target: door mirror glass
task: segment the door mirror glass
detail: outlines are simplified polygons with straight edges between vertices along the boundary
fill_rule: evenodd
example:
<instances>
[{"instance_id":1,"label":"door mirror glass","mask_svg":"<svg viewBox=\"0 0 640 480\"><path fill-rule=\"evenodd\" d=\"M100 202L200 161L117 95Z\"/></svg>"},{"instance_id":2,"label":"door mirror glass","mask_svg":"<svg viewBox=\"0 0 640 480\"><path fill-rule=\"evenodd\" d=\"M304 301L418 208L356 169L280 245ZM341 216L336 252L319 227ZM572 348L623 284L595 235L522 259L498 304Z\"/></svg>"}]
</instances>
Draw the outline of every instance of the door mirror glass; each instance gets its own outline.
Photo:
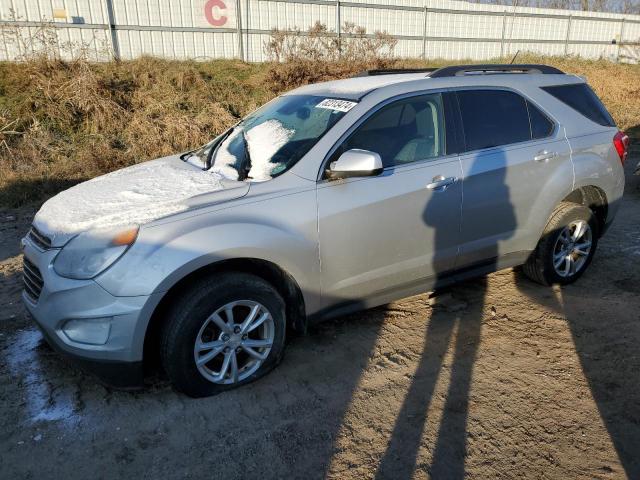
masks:
<instances>
[{"instance_id":1,"label":"door mirror glass","mask_svg":"<svg viewBox=\"0 0 640 480\"><path fill-rule=\"evenodd\" d=\"M354 177L375 176L382 172L383 168L382 160L379 154L366 150L356 149L352 149L343 153L335 162L331 163L328 173L329 178L333 179Z\"/></svg>"}]
</instances>

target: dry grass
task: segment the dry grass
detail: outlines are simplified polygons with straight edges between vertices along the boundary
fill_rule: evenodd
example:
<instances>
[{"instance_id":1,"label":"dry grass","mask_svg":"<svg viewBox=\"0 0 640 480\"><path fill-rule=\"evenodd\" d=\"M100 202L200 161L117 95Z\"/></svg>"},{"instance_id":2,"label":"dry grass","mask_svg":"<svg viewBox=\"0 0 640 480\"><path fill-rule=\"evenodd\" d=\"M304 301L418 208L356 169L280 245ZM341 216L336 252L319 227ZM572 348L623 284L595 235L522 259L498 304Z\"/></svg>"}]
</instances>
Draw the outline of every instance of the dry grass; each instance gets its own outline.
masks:
<instances>
[{"instance_id":1,"label":"dry grass","mask_svg":"<svg viewBox=\"0 0 640 480\"><path fill-rule=\"evenodd\" d=\"M368 44L377 54L355 61L359 46L341 46L345 56L330 58L332 43L317 43L325 53L317 58L313 48L302 49L299 44L279 59L287 61L262 64L247 64L237 61L183 62L144 58L129 62L93 64L81 59L68 62L40 57L17 63L0 63L0 206L15 206L34 201L41 201L60 190L80 181L127 165L178 152L202 144L281 91L312 82L348 76L366 68L436 66L452 62L395 61L391 58L392 46L381 33L375 44ZM609 109L621 128L637 133L640 122L640 66L619 65L603 61L587 61L571 58L523 58L518 61L542 62L558 66L568 72L585 75ZM305 51L304 55L291 55L292 51Z\"/></svg>"},{"instance_id":2,"label":"dry grass","mask_svg":"<svg viewBox=\"0 0 640 480\"><path fill-rule=\"evenodd\" d=\"M175 62L146 58L129 62L94 64L81 60L66 62L41 57L24 62L0 64L0 205L17 205L33 200L41 200L75 182L138 162L178 152L205 142L272 97L260 85L262 67L231 61L222 61L209 63Z\"/></svg>"}]
</instances>

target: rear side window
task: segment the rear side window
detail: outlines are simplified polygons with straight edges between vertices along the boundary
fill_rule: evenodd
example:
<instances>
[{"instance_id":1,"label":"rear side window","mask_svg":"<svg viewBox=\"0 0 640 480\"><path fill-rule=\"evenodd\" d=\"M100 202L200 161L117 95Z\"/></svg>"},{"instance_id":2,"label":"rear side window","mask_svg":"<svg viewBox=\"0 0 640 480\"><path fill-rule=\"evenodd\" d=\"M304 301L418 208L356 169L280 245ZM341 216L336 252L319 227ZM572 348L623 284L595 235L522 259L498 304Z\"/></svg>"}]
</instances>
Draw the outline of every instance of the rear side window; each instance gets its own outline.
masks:
<instances>
[{"instance_id":1,"label":"rear side window","mask_svg":"<svg viewBox=\"0 0 640 480\"><path fill-rule=\"evenodd\" d=\"M603 126L615 126L615 122L593 90L585 83L576 84L542 87L542 89L564 103L594 122Z\"/></svg>"},{"instance_id":2,"label":"rear side window","mask_svg":"<svg viewBox=\"0 0 640 480\"><path fill-rule=\"evenodd\" d=\"M532 139L541 139L551 135L554 127L554 123L545 116L535 105L527 101L527 106L530 120Z\"/></svg>"},{"instance_id":3,"label":"rear side window","mask_svg":"<svg viewBox=\"0 0 640 480\"><path fill-rule=\"evenodd\" d=\"M527 105L524 98L514 92L495 90L471 90L457 92L466 142L466 150L474 150L494 147L531 140L531 130Z\"/></svg>"}]
</instances>

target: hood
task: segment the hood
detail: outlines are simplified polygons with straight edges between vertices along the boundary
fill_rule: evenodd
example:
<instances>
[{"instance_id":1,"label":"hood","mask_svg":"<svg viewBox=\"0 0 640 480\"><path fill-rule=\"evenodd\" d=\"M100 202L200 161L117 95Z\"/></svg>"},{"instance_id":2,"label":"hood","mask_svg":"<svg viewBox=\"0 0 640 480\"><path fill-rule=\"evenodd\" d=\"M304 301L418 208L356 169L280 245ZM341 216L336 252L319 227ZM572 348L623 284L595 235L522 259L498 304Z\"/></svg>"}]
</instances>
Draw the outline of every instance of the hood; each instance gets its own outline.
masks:
<instances>
[{"instance_id":1,"label":"hood","mask_svg":"<svg viewBox=\"0 0 640 480\"><path fill-rule=\"evenodd\" d=\"M54 247L61 246L78 233L97 228L108 228L136 224L140 225L186 210L241 197L248 193L249 183L229 180L216 173L211 173L184 162L177 155L139 164L110 173L79 184L49 199L37 213L33 223L36 228L50 239Z\"/></svg>"}]
</instances>

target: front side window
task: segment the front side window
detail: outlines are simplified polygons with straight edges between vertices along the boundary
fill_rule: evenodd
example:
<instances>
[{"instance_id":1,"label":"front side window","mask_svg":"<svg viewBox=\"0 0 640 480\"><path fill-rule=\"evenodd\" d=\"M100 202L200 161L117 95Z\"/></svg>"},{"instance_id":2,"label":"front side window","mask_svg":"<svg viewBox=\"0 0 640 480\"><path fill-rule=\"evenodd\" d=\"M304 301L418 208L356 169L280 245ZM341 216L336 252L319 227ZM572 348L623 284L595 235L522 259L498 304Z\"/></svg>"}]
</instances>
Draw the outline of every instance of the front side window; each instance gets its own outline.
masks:
<instances>
[{"instance_id":1,"label":"front side window","mask_svg":"<svg viewBox=\"0 0 640 480\"><path fill-rule=\"evenodd\" d=\"M466 151L475 150L494 147L531 140L531 132L527 107L525 99L514 92L495 90L470 90L457 92L466 143Z\"/></svg>"},{"instance_id":2,"label":"front side window","mask_svg":"<svg viewBox=\"0 0 640 480\"><path fill-rule=\"evenodd\" d=\"M309 151L331 127L349 111L356 103L351 101L307 95L289 95L276 98L245 118L230 131L201 148L185 156L184 160L233 180L265 181L289 169Z\"/></svg>"},{"instance_id":3,"label":"front side window","mask_svg":"<svg viewBox=\"0 0 640 480\"><path fill-rule=\"evenodd\" d=\"M368 118L340 147L333 158L337 158L342 153L350 149L362 149L377 153L381 156L384 167L397 166L413 162L437 157L444 154L445 136L443 115L442 98L440 94L428 94L402 99L383 107Z\"/></svg>"}]
</instances>

